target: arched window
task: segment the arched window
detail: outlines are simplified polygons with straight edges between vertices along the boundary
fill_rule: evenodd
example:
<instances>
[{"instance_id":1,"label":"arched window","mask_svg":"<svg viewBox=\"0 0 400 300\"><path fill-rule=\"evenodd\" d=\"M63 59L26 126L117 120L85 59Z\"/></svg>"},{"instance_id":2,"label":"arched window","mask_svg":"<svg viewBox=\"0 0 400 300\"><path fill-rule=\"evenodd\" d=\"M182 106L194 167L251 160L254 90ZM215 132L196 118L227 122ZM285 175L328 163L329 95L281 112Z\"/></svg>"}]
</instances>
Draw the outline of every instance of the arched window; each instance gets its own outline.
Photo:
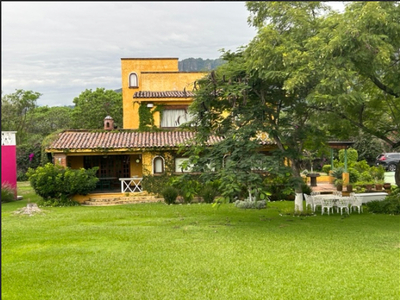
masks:
<instances>
[{"instance_id":1,"label":"arched window","mask_svg":"<svg viewBox=\"0 0 400 300\"><path fill-rule=\"evenodd\" d=\"M136 73L130 73L129 78L129 87L138 87L138 78Z\"/></svg>"},{"instance_id":2,"label":"arched window","mask_svg":"<svg viewBox=\"0 0 400 300\"><path fill-rule=\"evenodd\" d=\"M153 174L160 174L164 173L164 158L160 156L158 156L153 159Z\"/></svg>"}]
</instances>

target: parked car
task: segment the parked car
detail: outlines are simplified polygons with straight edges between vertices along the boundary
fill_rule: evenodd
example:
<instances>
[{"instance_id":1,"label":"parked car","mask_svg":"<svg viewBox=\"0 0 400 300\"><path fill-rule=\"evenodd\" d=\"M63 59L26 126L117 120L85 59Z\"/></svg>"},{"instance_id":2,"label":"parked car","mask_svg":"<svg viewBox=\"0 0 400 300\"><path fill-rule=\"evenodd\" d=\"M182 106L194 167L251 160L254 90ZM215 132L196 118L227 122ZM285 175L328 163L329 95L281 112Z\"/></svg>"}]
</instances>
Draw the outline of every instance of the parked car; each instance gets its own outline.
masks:
<instances>
[{"instance_id":1,"label":"parked car","mask_svg":"<svg viewBox=\"0 0 400 300\"><path fill-rule=\"evenodd\" d=\"M396 168L400 160L400 153L382 153L378 155L376 159L376 164L377 166L382 165L386 170L387 171L393 172L396 171Z\"/></svg>"}]
</instances>

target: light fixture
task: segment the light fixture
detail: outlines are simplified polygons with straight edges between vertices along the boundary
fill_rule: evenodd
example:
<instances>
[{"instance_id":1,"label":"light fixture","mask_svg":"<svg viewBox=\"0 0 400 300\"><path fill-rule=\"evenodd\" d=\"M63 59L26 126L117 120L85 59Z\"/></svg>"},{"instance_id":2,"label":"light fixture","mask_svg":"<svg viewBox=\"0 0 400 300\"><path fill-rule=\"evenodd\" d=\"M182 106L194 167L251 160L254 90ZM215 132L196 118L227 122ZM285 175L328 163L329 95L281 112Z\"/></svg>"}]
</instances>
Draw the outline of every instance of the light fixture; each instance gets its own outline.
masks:
<instances>
[{"instance_id":1,"label":"light fixture","mask_svg":"<svg viewBox=\"0 0 400 300\"><path fill-rule=\"evenodd\" d=\"M146 104L148 105L146 106L149 108L151 108L155 105L151 102L150 102Z\"/></svg>"},{"instance_id":2,"label":"light fixture","mask_svg":"<svg viewBox=\"0 0 400 300\"><path fill-rule=\"evenodd\" d=\"M136 159L136 163L139 163L141 161L138 159Z\"/></svg>"}]
</instances>

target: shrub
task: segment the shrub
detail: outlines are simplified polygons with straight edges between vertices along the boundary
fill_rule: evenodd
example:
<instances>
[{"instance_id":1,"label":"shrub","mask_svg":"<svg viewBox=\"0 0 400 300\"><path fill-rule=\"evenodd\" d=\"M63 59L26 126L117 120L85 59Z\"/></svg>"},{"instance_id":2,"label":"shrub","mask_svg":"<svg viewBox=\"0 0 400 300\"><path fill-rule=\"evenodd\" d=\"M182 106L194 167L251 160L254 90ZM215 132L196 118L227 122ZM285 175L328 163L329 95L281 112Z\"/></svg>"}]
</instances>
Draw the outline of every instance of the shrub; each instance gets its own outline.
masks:
<instances>
[{"instance_id":1,"label":"shrub","mask_svg":"<svg viewBox=\"0 0 400 300\"><path fill-rule=\"evenodd\" d=\"M157 195L162 195L162 192L165 187L168 186L170 176L166 174L161 174L163 175L156 175L158 176L150 175L145 175L143 176L142 185L143 189L150 193L159 194Z\"/></svg>"},{"instance_id":2,"label":"shrub","mask_svg":"<svg viewBox=\"0 0 400 300\"><path fill-rule=\"evenodd\" d=\"M370 171L365 171L360 174L359 180L363 182L371 182L373 181L373 177L372 176L369 172Z\"/></svg>"},{"instance_id":3,"label":"shrub","mask_svg":"<svg viewBox=\"0 0 400 300\"><path fill-rule=\"evenodd\" d=\"M36 170L29 168L27 174L31 185L37 194L46 200L49 199L61 199L68 198L73 195L79 194L82 195L86 195L91 191L95 189L97 181L99 180L96 176L97 167L86 170L82 168L78 170L63 167L49 163L48 162L45 166L36 168Z\"/></svg>"},{"instance_id":4,"label":"shrub","mask_svg":"<svg viewBox=\"0 0 400 300\"><path fill-rule=\"evenodd\" d=\"M1 202L11 202L15 200L15 189L10 185L6 183L3 183L1 186Z\"/></svg>"},{"instance_id":5,"label":"shrub","mask_svg":"<svg viewBox=\"0 0 400 300\"><path fill-rule=\"evenodd\" d=\"M171 186L168 186L164 188L161 193L164 198L165 202L168 204L174 204L178 195L178 190L175 188Z\"/></svg>"},{"instance_id":6,"label":"shrub","mask_svg":"<svg viewBox=\"0 0 400 300\"><path fill-rule=\"evenodd\" d=\"M261 209L266 208L266 200L255 201L251 201L247 199L243 200L239 200L235 201L235 206L242 209Z\"/></svg>"},{"instance_id":7,"label":"shrub","mask_svg":"<svg viewBox=\"0 0 400 300\"><path fill-rule=\"evenodd\" d=\"M400 213L400 188L395 188L390 195L386 197L383 201L371 201L366 203L366 207L367 206L369 211L373 213L382 214L390 214L399 215Z\"/></svg>"},{"instance_id":8,"label":"shrub","mask_svg":"<svg viewBox=\"0 0 400 300\"><path fill-rule=\"evenodd\" d=\"M202 200L206 203L211 203L215 200L214 199L218 194L218 190L211 184L206 184L203 189L200 190L199 195L204 199Z\"/></svg>"},{"instance_id":9,"label":"shrub","mask_svg":"<svg viewBox=\"0 0 400 300\"><path fill-rule=\"evenodd\" d=\"M331 165L330 164L328 165L323 165L322 169L322 173L323 172L327 174L329 174L329 172L331 169Z\"/></svg>"},{"instance_id":10,"label":"shrub","mask_svg":"<svg viewBox=\"0 0 400 300\"><path fill-rule=\"evenodd\" d=\"M37 205L40 207L61 207L78 206L81 204L80 203L64 196L59 199L50 199L44 200L46 199L40 199L38 202L37 200Z\"/></svg>"}]
</instances>

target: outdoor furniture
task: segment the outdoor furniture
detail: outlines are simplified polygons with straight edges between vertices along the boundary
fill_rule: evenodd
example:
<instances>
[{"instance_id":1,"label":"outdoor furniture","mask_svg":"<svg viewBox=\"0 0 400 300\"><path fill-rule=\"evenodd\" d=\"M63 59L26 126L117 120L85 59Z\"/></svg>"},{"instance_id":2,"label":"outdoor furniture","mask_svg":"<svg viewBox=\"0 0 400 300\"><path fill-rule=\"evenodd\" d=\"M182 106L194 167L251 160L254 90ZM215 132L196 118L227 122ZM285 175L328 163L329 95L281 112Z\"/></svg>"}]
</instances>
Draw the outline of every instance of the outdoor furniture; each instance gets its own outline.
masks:
<instances>
[{"instance_id":1,"label":"outdoor furniture","mask_svg":"<svg viewBox=\"0 0 400 300\"><path fill-rule=\"evenodd\" d=\"M333 214L333 206L334 204L333 199L329 198L321 198L322 202L321 209L321 215L323 215L325 211L326 210L329 216L331 210ZM318 199L318 196L317 197Z\"/></svg>"},{"instance_id":2,"label":"outdoor furniture","mask_svg":"<svg viewBox=\"0 0 400 300\"><path fill-rule=\"evenodd\" d=\"M356 194L352 196L350 196L351 199L350 210L353 211L356 209L358 212L359 213L363 212L362 203L362 199L358 196Z\"/></svg>"},{"instance_id":3,"label":"outdoor furniture","mask_svg":"<svg viewBox=\"0 0 400 300\"><path fill-rule=\"evenodd\" d=\"M321 176L320 175L319 173L310 173L305 176L310 177L310 186L317 186L317 177Z\"/></svg>"},{"instance_id":4,"label":"outdoor furniture","mask_svg":"<svg viewBox=\"0 0 400 300\"><path fill-rule=\"evenodd\" d=\"M351 198L349 197L341 197L337 200L336 205L336 207L339 212L340 209L341 216L343 213L343 209L348 214L350 213L350 209L349 207L351 200Z\"/></svg>"},{"instance_id":5,"label":"outdoor furniture","mask_svg":"<svg viewBox=\"0 0 400 300\"><path fill-rule=\"evenodd\" d=\"M133 178L119 178L119 179L121 182L121 193L130 192L136 192L134 191L142 192L141 185L143 178L135 177L131 177Z\"/></svg>"},{"instance_id":6,"label":"outdoor furniture","mask_svg":"<svg viewBox=\"0 0 400 300\"><path fill-rule=\"evenodd\" d=\"M312 211L313 210L314 212L314 208L313 197L311 195L305 194L304 195L306 203L306 209L307 209L309 205Z\"/></svg>"},{"instance_id":7,"label":"outdoor furniture","mask_svg":"<svg viewBox=\"0 0 400 300\"><path fill-rule=\"evenodd\" d=\"M313 208L314 214L318 206L322 208L322 197L321 199L320 195L316 195L315 196L311 196L312 198L313 204Z\"/></svg>"}]
</instances>

